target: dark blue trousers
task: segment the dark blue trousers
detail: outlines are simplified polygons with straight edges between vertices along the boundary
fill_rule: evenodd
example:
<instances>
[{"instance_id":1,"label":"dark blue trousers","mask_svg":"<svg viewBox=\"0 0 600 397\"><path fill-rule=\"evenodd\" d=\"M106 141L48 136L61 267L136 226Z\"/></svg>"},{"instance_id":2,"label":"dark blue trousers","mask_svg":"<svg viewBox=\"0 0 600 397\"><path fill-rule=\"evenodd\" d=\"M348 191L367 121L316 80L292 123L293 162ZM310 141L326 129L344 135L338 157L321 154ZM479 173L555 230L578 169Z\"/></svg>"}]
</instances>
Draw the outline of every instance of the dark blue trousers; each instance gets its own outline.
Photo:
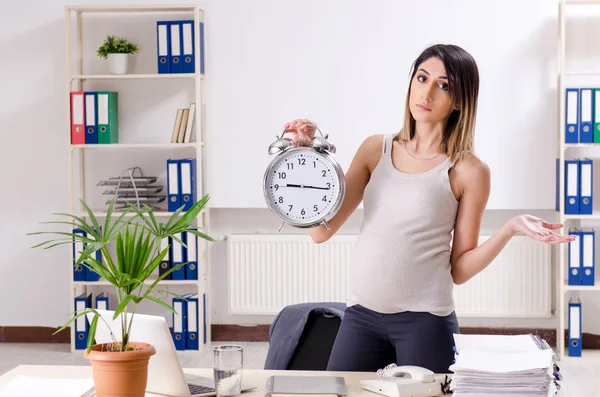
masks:
<instances>
[{"instance_id":1,"label":"dark blue trousers","mask_svg":"<svg viewBox=\"0 0 600 397\"><path fill-rule=\"evenodd\" d=\"M454 358L454 333L459 333L458 321L454 312L447 316L438 316L425 312L405 312L394 314L382 314L357 305L347 307L336 338L327 368L328 371L359 371L374 372L391 363L399 365L414 365L426 368L436 373L450 373L449 368Z\"/></svg>"}]
</instances>

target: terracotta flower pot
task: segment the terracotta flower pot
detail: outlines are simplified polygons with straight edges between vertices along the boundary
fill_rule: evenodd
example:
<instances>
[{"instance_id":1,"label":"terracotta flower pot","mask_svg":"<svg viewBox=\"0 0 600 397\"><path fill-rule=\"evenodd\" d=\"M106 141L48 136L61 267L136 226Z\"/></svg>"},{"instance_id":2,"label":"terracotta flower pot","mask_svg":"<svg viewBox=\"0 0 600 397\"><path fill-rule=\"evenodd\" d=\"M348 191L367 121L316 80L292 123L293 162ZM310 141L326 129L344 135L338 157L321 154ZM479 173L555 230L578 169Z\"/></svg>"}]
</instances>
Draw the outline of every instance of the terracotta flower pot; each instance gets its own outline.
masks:
<instances>
[{"instance_id":1,"label":"terracotta flower pot","mask_svg":"<svg viewBox=\"0 0 600 397\"><path fill-rule=\"evenodd\" d=\"M100 344L93 346L89 353L84 352L84 357L90 360L93 373L94 385L97 397L144 397L147 383L148 367L149 360L152 355L157 354L155 349L151 344L136 342L130 342L129 345L132 350L125 352L116 352L106 351L106 344Z\"/></svg>"}]
</instances>

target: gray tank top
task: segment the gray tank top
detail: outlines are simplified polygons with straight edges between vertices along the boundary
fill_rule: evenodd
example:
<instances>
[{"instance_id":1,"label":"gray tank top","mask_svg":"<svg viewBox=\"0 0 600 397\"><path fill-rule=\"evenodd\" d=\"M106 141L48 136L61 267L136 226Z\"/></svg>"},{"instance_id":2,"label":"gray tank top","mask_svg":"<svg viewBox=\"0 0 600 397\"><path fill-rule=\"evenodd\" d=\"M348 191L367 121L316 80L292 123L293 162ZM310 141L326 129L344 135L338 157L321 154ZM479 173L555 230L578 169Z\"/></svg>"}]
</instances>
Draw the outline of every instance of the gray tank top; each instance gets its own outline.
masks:
<instances>
[{"instance_id":1,"label":"gray tank top","mask_svg":"<svg viewBox=\"0 0 600 397\"><path fill-rule=\"evenodd\" d=\"M451 242L458 206L458 202L452 192L448 175L452 163L449 158L427 172L415 174L401 172L393 166L391 155L393 135L385 135L382 157L373 171L364 192L363 200L364 216L360 232L351 261L351 272L349 278L347 305L357 304L381 313L396 313L406 311L428 312L442 316L450 314L454 309L453 294L453 283L450 264Z\"/></svg>"}]
</instances>

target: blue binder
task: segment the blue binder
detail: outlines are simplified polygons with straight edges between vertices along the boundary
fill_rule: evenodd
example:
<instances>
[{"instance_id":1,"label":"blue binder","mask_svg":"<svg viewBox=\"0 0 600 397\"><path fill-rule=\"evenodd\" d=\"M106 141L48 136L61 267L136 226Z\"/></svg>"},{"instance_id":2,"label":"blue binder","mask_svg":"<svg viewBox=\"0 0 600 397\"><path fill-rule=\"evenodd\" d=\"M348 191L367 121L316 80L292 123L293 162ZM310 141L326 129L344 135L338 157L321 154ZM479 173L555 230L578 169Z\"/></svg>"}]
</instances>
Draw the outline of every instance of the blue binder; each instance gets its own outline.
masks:
<instances>
[{"instance_id":1,"label":"blue binder","mask_svg":"<svg viewBox=\"0 0 600 397\"><path fill-rule=\"evenodd\" d=\"M185 257L186 262L185 279L192 280L198 280L198 237L191 233L185 232L186 236L186 240Z\"/></svg>"},{"instance_id":2,"label":"blue binder","mask_svg":"<svg viewBox=\"0 0 600 397\"><path fill-rule=\"evenodd\" d=\"M568 307L569 307L568 320L568 352L569 356L578 357L582 356L582 319L581 302L575 303L569 302Z\"/></svg>"},{"instance_id":3,"label":"blue binder","mask_svg":"<svg viewBox=\"0 0 600 397\"><path fill-rule=\"evenodd\" d=\"M578 106L579 98L579 89L575 88L567 88L565 101L566 105L565 112L565 143L579 143L579 104Z\"/></svg>"},{"instance_id":4,"label":"blue binder","mask_svg":"<svg viewBox=\"0 0 600 397\"><path fill-rule=\"evenodd\" d=\"M182 58L182 73L194 73L195 69L194 65L195 61L195 43L194 20L184 20L180 22L181 26Z\"/></svg>"},{"instance_id":5,"label":"blue binder","mask_svg":"<svg viewBox=\"0 0 600 397\"><path fill-rule=\"evenodd\" d=\"M207 328L206 309L206 295L207 294L203 293L203 335L204 335L203 339L203 343L206 344L207 342Z\"/></svg>"},{"instance_id":6,"label":"blue binder","mask_svg":"<svg viewBox=\"0 0 600 397\"><path fill-rule=\"evenodd\" d=\"M187 302L187 327L186 350L199 350L198 331L199 324L198 317L198 294L192 294L186 297Z\"/></svg>"},{"instance_id":7,"label":"blue binder","mask_svg":"<svg viewBox=\"0 0 600 397\"><path fill-rule=\"evenodd\" d=\"M595 231L593 230L583 230L581 233L582 254L581 269L581 285L593 286L595 283Z\"/></svg>"},{"instance_id":8,"label":"blue binder","mask_svg":"<svg viewBox=\"0 0 600 397\"><path fill-rule=\"evenodd\" d=\"M579 168L578 172L579 178L579 213L589 215L593 213L593 161L590 159L579 160Z\"/></svg>"},{"instance_id":9,"label":"blue binder","mask_svg":"<svg viewBox=\"0 0 600 397\"><path fill-rule=\"evenodd\" d=\"M158 70L158 74L166 74L170 73L170 66L171 62L170 55L170 30L168 21L157 21L157 48Z\"/></svg>"},{"instance_id":10,"label":"blue binder","mask_svg":"<svg viewBox=\"0 0 600 397\"><path fill-rule=\"evenodd\" d=\"M169 39L170 45L170 73L183 73L182 58L182 36L181 21L169 21L169 27L170 35Z\"/></svg>"},{"instance_id":11,"label":"blue binder","mask_svg":"<svg viewBox=\"0 0 600 397\"><path fill-rule=\"evenodd\" d=\"M204 32L204 23L200 21L199 28L199 36L200 44L199 42L200 54L200 73L203 74L205 73L205 53Z\"/></svg>"},{"instance_id":12,"label":"blue binder","mask_svg":"<svg viewBox=\"0 0 600 397\"><path fill-rule=\"evenodd\" d=\"M78 318L74 321L75 331L75 348L78 350L85 349L87 346L89 323L86 314ZM75 297L74 305L74 309L76 312L80 312L92 307L92 295L90 294L86 296L85 293Z\"/></svg>"},{"instance_id":13,"label":"blue binder","mask_svg":"<svg viewBox=\"0 0 600 397\"><path fill-rule=\"evenodd\" d=\"M109 310L109 306L108 295L105 294L105 292L101 292L96 298L96 309L101 310Z\"/></svg>"},{"instance_id":14,"label":"blue binder","mask_svg":"<svg viewBox=\"0 0 600 397\"><path fill-rule=\"evenodd\" d=\"M73 236L72 243L72 254L74 270L73 277L73 281L86 281L86 268L82 263L75 265L81 254L84 251L85 247L83 242ZM81 229L77 228L73 230L73 234L77 234L81 235L85 237L87 233Z\"/></svg>"},{"instance_id":15,"label":"blue binder","mask_svg":"<svg viewBox=\"0 0 600 397\"><path fill-rule=\"evenodd\" d=\"M186 262L186 248L173 238L172 243L170 248L171 252L170 252L172 260L172 267L178 266ZM186 265L184 265L175 270L171 272L172 280L185 280L185 275ZM177 236L183 243L187 245L186 238L186 233L184 232Z\"/></svg>"},{"instance_id":16,"label":"blue binder","mask_svg":"<svg viewBox=\"0 0 600 397\"><path fill-rule=\"evenodd\" d=\"M592 88L581 88L579 98L579 143L593 143L593 127L594 91Z\"/></svg>"},{"instance_id":17,"label":"blue binder","mask_svg":"<svg viewBox=\"0 0 600 397\"><path fill-rule=\"evenodd\" d=\"M565 160L565 214L579 214L580 194L579 160Z\"/></svg>"},{"instance_id":18,"label":"blue binder","mask_svg":"<svg viewBox=\"0 0 600 397\"><path fill-rule=\"evenodd\" d=\"M186 301L181 298L174 297L172 302L173 308L176 313L173 313L173 338L176 350L186 350L187 332L187 305Z\"/></svg>"},{"instance_id":19,"label":"blue binder","mask_svg":"<svg viewBox=\"0 0 600 397\"><path fill-rule=\"evenodd\" d=\"M87 144L98 144L98 129L97 127L98 121L97 108L98 110L97 101L97 96L96 92L85 92L84 95L85 117L85 129L86 127L85 142Z\"/></svg>"},{"instance_id":20,"label":"blue binder","mask_svg":"<svg viewBox=\"0 0 600 397\"><path fill-rule=\"evenodd\" d=\"M581 275L582 257L582 232L577 229L570 229L568 234L577 236L576 240L568 243L568 285L581 285L582 279Z\"/></svg>"},{"instance_id":21,"label":"blue binder","mask_svg":"<svg viewBox=\"0 0 600 397\"><path fill-rule=\"evenodd\" d=\"M183 159L179 160L179 165L180 185L179 190L181 199L180 206L183 206L183 211L187 211L193 206L196 201L196 158L190 158L188 159Z\"/></svg>"},{"instance_id":22,"label":"blue binder","mask_svg":"<svg viewBox=\"0 0 600 397\"><path fill-rule=\"evenodd\" d=\"M180 179L180 173L179 160L173 159L167 159L167 166L168 206L168 212L175 212L181 205L181 199L180 188L181 184Z\"/></svg>"}]
</instances>

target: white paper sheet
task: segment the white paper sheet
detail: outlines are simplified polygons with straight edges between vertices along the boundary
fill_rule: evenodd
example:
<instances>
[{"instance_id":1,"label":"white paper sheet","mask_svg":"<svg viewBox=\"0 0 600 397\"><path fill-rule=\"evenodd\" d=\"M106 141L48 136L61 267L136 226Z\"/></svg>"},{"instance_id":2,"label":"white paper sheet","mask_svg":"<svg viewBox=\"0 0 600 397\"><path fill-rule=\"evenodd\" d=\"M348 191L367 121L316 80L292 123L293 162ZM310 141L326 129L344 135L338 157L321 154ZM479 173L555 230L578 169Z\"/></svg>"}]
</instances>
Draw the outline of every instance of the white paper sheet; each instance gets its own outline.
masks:
<instances>
[{"instance_id":1,"label":"white paper sheet","mask_svg":"<svg viewBox=\"0 0 600 397\"><path fill-rule=\"evenodd\" d=\"M93 386L93 378L79 379L73 379L39 378L31 377L22 375L18 375L7 383L0 391L0 397L80 397Z\"/></svg>"},{"instance_id":2,"label":"white paper sheet","mask_svg":"<svg viewBox=\"0 0 600 397\"><path fill-rule=\"evenodd\" d=\"M468 397L532 396L545 397L552 396L557 392L553 380L554 352L550 349L541 349L536 342L530 335L460 335L455 335L456 361L449 369L454 372L450 387L454 392L453 397Z\"/></svg>"}]
</instances>

